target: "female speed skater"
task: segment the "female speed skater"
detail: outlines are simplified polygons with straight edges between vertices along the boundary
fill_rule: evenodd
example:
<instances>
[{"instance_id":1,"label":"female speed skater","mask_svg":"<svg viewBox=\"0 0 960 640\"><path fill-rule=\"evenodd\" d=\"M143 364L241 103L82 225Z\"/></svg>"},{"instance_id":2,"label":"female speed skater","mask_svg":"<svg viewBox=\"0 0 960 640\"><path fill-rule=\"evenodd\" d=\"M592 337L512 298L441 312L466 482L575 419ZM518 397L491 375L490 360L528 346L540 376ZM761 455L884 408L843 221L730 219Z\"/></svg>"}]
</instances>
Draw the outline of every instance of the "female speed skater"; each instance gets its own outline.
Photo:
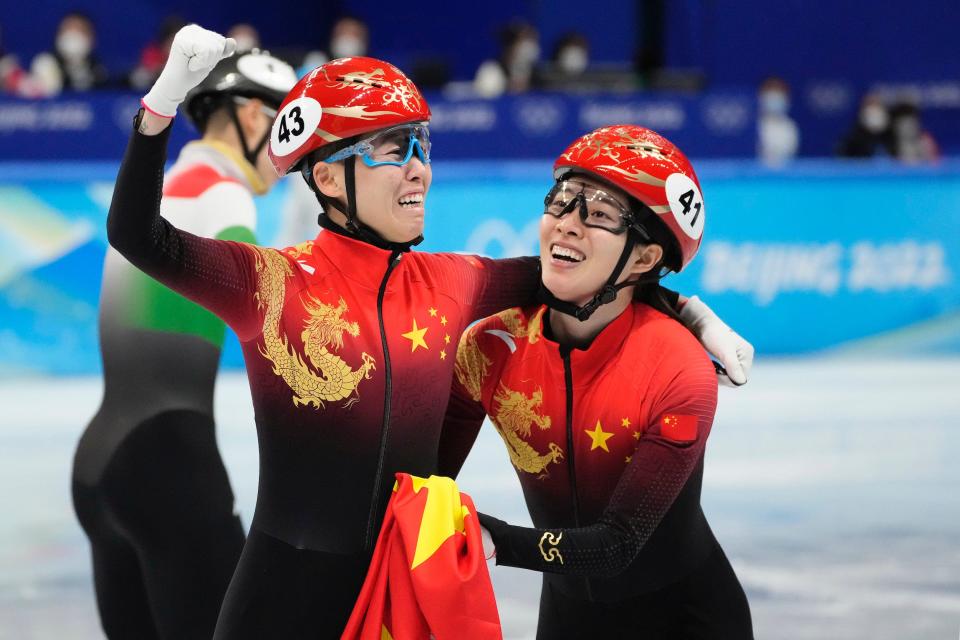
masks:
<instances>
[{"instance_id":1,"label":"female speed skater","mask_svg":"<svg viewBox=\"0 0 960 640\"><path fill-rule=\"evenodd\" d=\"M702 241L706 212L698 180L689 161L670 141L640 126L610 126L577 139L554 163L555 183L547 195L539 232L544 304L507 310L473 325L463 336L457 353L456 378L441 441L441 474L456 476L486 414L498 430L517 473L534 528L514 526L481 512L479 519L494 543L497 564L543 571L537 638L683 638L736 640L752 638L750 611L743 589L708 525L700 505L704 452L717 404L717 382L710 359L660 294L659 278L691 263Z\"/></svg>"}]
</instances>

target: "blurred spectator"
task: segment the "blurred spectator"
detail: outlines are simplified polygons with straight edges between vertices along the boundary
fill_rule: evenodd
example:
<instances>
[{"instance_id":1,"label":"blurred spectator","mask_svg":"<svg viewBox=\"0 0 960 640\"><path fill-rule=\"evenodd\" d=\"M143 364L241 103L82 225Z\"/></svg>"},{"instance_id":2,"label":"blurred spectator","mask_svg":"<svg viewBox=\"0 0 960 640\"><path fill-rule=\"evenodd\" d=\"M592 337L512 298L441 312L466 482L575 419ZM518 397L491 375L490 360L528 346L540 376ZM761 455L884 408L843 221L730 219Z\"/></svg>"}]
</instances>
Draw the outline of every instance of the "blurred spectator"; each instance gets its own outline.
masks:
<instances>
[{"instance_id":1,"label":"blurred spectator","mask_svg":"<svg viewBox=\"0 0 960 640\"><path fill-rule=\"evenodd\" d=\"M25 70L20 66L19 59L13 54L7 53L3 44L2 31L0 31L0 91L20 95L24 95L26 91L25 83L29 82L29 77Z\"/></svg>"},{"instance_id":2,"label":"blurred spectator","mask_svg":"<svg viewBox=\"0 0 960 640\"><path fill-rule=\"evenodd\" d=\"M590 58L590 44L586 36L578 32L570 31L563 35L556 43L550 61L536 69L534 78L537 88L570 92L631 92L637 89L637 76L626 63L593 64Z\"/></svg>"},{"instance_id":3,"label":"blurred spectator","mask_svg":"<svg viewBox=\"0 0 960 640\"><path fill-rule=\"evenodd\" d=\"M369 31L366 23L355 17L346 16L339 19L332 27L329 48L330 56L334 59L338 58L362 56L367 54L369 43Z\"/></svg>"},{"instance_id":4,"label":"blurred spectator","mask_svg":"<svg viewBox=\"0 0 960 640\"><path fill-rule=\"evenodd\" d=\"M55 95L64 90L85 91L106 86L109 79L106 69L97 59L94 53L96 41L96 30L91 18L80 12L69 12L62 18L58 27L53 52L44 52L36 55L31 63L30 72L42 95Z\"/></svg>"},{"instance_id":5,"label":"blurred spectator","mask_svg":"<svg viewBox=\"0 0 960 640\"><path fill-rule=\"evenodd\" d=\"M551 68L556 72L571 78L581 75L586 71L589 65L589 42L585 36L577 32L568 32L558 40L551 58Z\"/></svg>"},{"instance_id":6,"label":"blurred spectator","mask_svg":"<svg viewBox=\"0 0 960 640\"><path fill-rule=\"evenodd\" d=\"M891 128L894 153L898 160L908 163L926 163L936 161L939 157L939 151L938 146L930 133L923 128L918 107L913 103L904 101L893 105L890 110Z\"/></svg>"},{"instance_id":7,"label":"blurred spectator","mask_svg":"<svg viewBox=\"0 0 960 640\"><path fill-rule=\"evenodd\" d=\"M237 54L242 53L261 48L259 32L251 24L245 23L239 23L234 25L227 31L226 36L235 39L237 43Z\"/></svg>"},{"instance_id":8,"label":"blurred spectator","mask_svg":"<svg viewBox=\"0 0 960 640\"><path fill-rule=\"evenodd\" d=\"M894 155L892 132L890 128L890 118L886 106L877 94L868 93L862 98L856 123L841 141L838 147L838 156L854 158L865 158L880 155Z\"/></svg>"},{"instance_id":9,"label":"blurred spectator","mask_svg":"<svg viewBox=\"0 0 960 640\"><path fill-rule=\"evenodd\" d=\"M797 154L799 143L799 133L796 123L789 117L790 97L789 85L782 79L777 77L769 77L761 84L758 95L758 155L763 162L769 165L781 165L794 158Z\"/></svg>"},{"instance_id":10,"label":"blurred spectator","mask_svg":"<svg viewBox=\"0 0 960 640\"><path fill-rule=\"evenodd\" d=\"M354 16L343 16L336 21L331 30L327 51L316 50L308 52L304 58L297 72L301 75L330 60L337 58L363 56L367 55L369 47L369 29L365 22Z\"/></svg>"},{"instance_id":11,"label":"blurred spectator","mask_svg":"<svg viewBox=\"0 0 960 640\"><path fill-rule=\"evenodd\" d=\"M589 64L589 43L584 35L574 32L568 32L559 39L554 48L550 61L542 66L537 72L539 88L569 91L588 90L595 89L592 80L587 72Z\"/></svg>"},{"instance_id":12,"label":"blurred spectator","mask_svg":"<svg viewBox=\"0 0 960 640\"><path fill-rule=\"evenodd\" d=\"M146 90L153 84L159 75L166 61L173 38L179 29L187 24L180 16L168 16L161 24L155 39L146 45L141 51L139 63L128 76L128 84L133 88L139 90Z\"/></svg>"},{"instance_id":13,"label":"blurred spectator","mask_svg":"<svg viewBox=\"0 0 960 640\"><path fill-rule=\"evenodd\" d=\"M541 54L538 31L531 25L522 21L513 21L504 28L500 35L501 50L498 59L482 62L475 75L474 86L476 93L484 97L495 97L507 91L514 93L527 91L538 83L535 77L537 63Z\"/></svg>"}]
</instances>

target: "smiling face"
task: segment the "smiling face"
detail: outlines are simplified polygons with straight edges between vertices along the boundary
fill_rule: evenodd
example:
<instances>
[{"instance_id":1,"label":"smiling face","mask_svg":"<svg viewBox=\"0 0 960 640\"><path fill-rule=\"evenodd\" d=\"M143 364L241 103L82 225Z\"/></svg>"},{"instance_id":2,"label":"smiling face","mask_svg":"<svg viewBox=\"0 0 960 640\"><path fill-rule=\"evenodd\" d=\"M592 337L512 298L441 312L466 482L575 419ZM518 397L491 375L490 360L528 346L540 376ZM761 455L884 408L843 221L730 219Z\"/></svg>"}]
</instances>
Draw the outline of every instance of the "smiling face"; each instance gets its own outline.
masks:
<instances>
[{"instance_id":1,"label":"smiling face","mask_svg":"<svg viewBox=\"0 0 960 640\"><path fill-rule=\"evenodd\" d=\"M368 166L358 157L355 161L355 184L357 215L359 220L376 231L381 237L390 242L408 243L424 233L425 203L432 177L431 164L424 164L415 153L406 164L399 166L387 164L372 167ZM331 163L317 162L313 170L314 179L324 194L346 204L344 161ZM327 214L342 227L347 220L339 211L331 210Z\"/></svg>"},{"instance_id":2,"label":"smiling face","mask_svg":"<svg viewBox=\"0 0 960 640\"><path fill-rule=\"evenodd\" d=\"M418 157L413 157L403 166L385 165L369 167L361 161L356 163L356 186L357 212L359 219L375 230L385 239L391 242L408 242L423 234L425 214L425 202L432 177L432 172L429 164L424 164Z\"/></svg>"},{"instance_id":3,"label":"smiling face","mask_svg":"<svg viewBox=\"0 0 960 640\"><path fill-rule=\"evenodd\" d=\"M540 251L543 284L558 298L579 305L585 304L601 289L616 266L627 240L627 233L615 234L605 229L586 225L579 215L579 206L574 206L572 210L559 218L545 212L541 219L540 230ZM619 191L582 175L568 180L568 188L558 195L563 201L555 204L555 212L563 209L562 204L581 187L592 193L595 189L604 192L607 197L593 197L588 204L589 219L595 216L601 219L618 220L622 209L627 210L628 197ZM639 245L634 247L632 254L617 282L647 271L653 266L645 249L658 245Z\"/></svg>"}]
</instances>

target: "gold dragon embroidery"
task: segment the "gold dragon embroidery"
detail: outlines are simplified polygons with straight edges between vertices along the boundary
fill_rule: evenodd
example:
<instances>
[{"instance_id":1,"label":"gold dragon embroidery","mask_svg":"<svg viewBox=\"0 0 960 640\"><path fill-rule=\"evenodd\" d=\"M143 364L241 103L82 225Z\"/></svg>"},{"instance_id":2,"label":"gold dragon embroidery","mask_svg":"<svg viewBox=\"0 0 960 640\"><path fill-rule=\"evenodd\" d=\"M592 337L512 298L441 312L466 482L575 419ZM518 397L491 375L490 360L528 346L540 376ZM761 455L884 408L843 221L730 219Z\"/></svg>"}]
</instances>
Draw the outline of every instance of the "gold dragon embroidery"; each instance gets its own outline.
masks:
<instances>
[{"instance_id":1,"label":"gold dragon embroidery","mask_svg":"<svg viewBox=\"0 0 960 640\"><path fill-rule=\"evenodd\" d=\"M462 336L457 351L454 368L454 372L458 380L468 392L474 401L480 401L483 387L483 381L487 374L487 370L492 362L481 350L474 331L467 331Z\"/></svg>"},{"instance_id":2,"label":"gold dragon embroidery","mask_svg":"<svg viewBox=\"0 0 960 640\"><path fill-rule=\"evenodd\" d=\"M297 259L305 255L311 255L314 242L313 240L306 241L284 250L284 252L292 258Z\"/></svg>"},{"instance_id":3,"label":"gold dragon embroidery","mask_svg":"<svg viewBox=\"0 0 960 640\"><path fill-rule=\"evenodd\" d=\"M370 370L375 370L375 359L365 352L360 355L364 363L354 371L342 358L330 352L339 350L343 345L343 332L355 337L359 336L359 324L342 319L343 312L349 311L346 302L341 298L337 306L326 304L312 296L302 301L308 316L301 336L309 365L290 343L280 327L285 290L285 279L293 274L289 261L276 251L250 246L255 253L258 278L258 290L256 297L258 308L265 309L263 329L263 344L259 352L273 364L273 373L281 377L293 392L294 406L306 405L321 409L328 402L350 398L343 406L348 407L358 400L358 387L361 379L370 379Z\"/></svg>"},{"instance_id":4,"label":"gold dragon embroidery","mask_svg":"<svg viewBox=\"0 0 960 640\"><path fill-rule=\"evenodd\" d=\"M564 458L563 450L554 442L549 443L549 453L541 454L523 439L530 436L532 424L536 424L542 431L551 428L551 417L539 415L536 409L542 404L543 396L542 391L539 387L529 399L523 393L509 389L501 382L494 397L497 407L491 417L507 448L512 464L519 470L533 474L538 474L538 480L549 476L548 465Z\"/></svg>"},{"instance_id":5,"label":"gold dragon embroidery","mask_svg":"<svg viewBox=\"0 0 960 640\"><path fill-rule=\"evenodd\" d=\"M473 400L480 401L482 394L483 382L487 375L488 367L493 363L483 352L480 347L476 336L477 330L466 331L461 338L457 352L454 371L457 378L470 394ZM540 337L539 322L545 308L532 315L525 325L519 309L513 308L501 312L497 315L503 323L508 333L517 338L527 338L530 344L535 344Z\"/></svg>"},{"instance_id":6,"label":"gold dragon embroidery","mask_svg":"<svg viewBox=\"0 0 960 640\"><path fill-rule=\"evenodd\" d=\"M540 334L540 320L547 307L544 308L531 315L525 325L519 309L514 308L506 310L497 314L510 334L517 338L527 338L530 344L534 344L539 340Z\"/></svg>"}]
</instances>

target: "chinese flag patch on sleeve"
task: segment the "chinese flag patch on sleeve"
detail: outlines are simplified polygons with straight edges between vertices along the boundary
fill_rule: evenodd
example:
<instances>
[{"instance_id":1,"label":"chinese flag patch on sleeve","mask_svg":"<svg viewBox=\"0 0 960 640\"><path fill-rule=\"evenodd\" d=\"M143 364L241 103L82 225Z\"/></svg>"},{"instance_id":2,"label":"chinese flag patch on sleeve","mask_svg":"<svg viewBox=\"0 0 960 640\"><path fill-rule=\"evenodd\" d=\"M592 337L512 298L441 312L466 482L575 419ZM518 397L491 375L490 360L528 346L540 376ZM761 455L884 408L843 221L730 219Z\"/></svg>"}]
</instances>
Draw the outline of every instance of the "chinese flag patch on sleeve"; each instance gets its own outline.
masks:
<instances>
[{"instance_id":1,"label":"chinese flag patch on sleeve","mask_svg":"<svg viewBox=\"0 0 960 640\"><path fill-rule=\"evenodd\" d=\"M674 414L664 414L661 419L661 435L667 439L678 442L690 442L696 440L698 431L697 428L698 418L692 415Z\"/></svg>"}]
</instances>

